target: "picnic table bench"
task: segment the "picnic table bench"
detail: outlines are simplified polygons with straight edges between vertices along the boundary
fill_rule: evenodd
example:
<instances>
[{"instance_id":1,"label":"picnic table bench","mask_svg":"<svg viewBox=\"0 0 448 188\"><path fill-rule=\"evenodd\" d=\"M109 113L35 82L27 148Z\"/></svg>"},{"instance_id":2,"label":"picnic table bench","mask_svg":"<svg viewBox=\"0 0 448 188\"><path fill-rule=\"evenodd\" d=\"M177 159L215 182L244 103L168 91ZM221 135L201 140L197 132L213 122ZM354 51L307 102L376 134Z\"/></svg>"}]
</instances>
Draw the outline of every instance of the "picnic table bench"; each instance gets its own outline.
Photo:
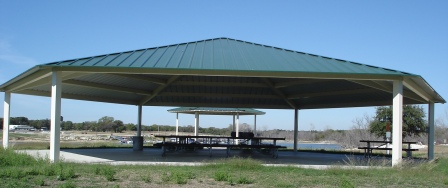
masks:
<instances>
[{"instance_id":1,"label":"picnic table bench","mask_svg":"<svg viewBox=\"0 0 448 188\"><path fill-rule=\"evenodd\" d=\"M390 141L366 140L360 140L360 142L364 142L368 144L366 145L368 146L358 147L358 149L363 149L364 151L364 155L366 158L370 158L372 156L373 152L373 150L382 150L391 151L392 149L393 148L383 147L379 147L393 143ZM402 147L402 151L406 151L406 154L408 158L412 157L412 151L418 151L418 149L413 149L411 148L411 144L415 144L418 142L404 141L403 140L402 144L407 144L407 147L403 148ZM382 145L376 146L374 145L375 143L380 144Z\"/></svg>"},{"instance_id":2,"label":"picnic table bench","mask_svg":"<svg viewBox=\"0 0 448 188\"><path fill-rule=\"evenodd\" d=\"M162 156L166 156L166 151L171 151L190 150L194 151L199 149L208 148L210 158L212 155L212 148L221 147L227 148L226 149L227 158L228 156L229 158L231 149L254 149L263 153L271 154L273 158L278 158L278 148L287 148L284 146L276 145L276 140L285 140L285 138L261 137L246 138L218 136L196 136L174 135L156 135L155 137L162 138L162 142L154 144L154 146L162 147ZM249 141L249 144L246 143L242 144L238 143L238 141L232 143L233 140L242 140ZM272 144L264 143L262 142L268 140L273 142ZM203 142L197 142L200 138ZM165 140L170 137L170 141Z\"/></svg>"}]
</instances>

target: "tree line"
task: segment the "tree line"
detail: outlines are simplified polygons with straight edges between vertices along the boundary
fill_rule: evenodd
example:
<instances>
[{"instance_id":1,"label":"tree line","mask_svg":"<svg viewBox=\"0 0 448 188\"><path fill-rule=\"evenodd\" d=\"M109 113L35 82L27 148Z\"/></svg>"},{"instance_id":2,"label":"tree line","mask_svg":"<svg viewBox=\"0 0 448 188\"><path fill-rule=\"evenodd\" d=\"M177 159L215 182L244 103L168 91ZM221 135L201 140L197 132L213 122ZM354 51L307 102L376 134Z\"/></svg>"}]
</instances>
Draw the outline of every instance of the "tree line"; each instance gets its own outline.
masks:
<instances>
[{"instance_id":1,"label":"tree line","mask_svg":"<svg viewBox=\"0 0 448 188\"><path fill-rule=\"evenodd\" d=\"M120 120L116 120L112 117L105 116L96 121L87 121L80 123L74 123L71 121L61 121L61 130L85 130L101 132L122 132L127 130L129 131L136 130L135 125L131 124L125 124ZM10 117L10 125L27 125L33 127L37 129L47 128L48 130L51 129L51 123L49 119L30 120L26 117ZM1 124L3 128L3 118L0 118Z\"/></svg>"},{"instance_id":2,"label":"tree line","mask_svg":"<svg viewBox=\"0 0 448 188\"><path fill-rule=\"evenodd\" d=\"M79 123L74 123L71 121L61 121L61 129L67 131L71 130L82 131L107 132L119 133L127 131L137 131L137 125L132 123L124 123L120 120L115 120L113 117L105 116L96 121L86 121ZM51 123L49 119L30 120L26 117L10 117L10 125L26 125L39 129L45 128L49 130L51 129ZM168 125L160 125L154 124L149 126L145 125L142 125L142 131L160 132L172 132L176 131L176 127ZM199 127L199 132L201 133L217 135L230 135L232 129L228 128L221 128L209 127L207 128ZM186 126L179 126L179 132L187 132L189 133L194 132L194 125L188 125ZM3 128L3 118L0 118L1 128ZM243 127L248 127L249 125L245 124L239 125Z\"/></svg>"}]
</instances>

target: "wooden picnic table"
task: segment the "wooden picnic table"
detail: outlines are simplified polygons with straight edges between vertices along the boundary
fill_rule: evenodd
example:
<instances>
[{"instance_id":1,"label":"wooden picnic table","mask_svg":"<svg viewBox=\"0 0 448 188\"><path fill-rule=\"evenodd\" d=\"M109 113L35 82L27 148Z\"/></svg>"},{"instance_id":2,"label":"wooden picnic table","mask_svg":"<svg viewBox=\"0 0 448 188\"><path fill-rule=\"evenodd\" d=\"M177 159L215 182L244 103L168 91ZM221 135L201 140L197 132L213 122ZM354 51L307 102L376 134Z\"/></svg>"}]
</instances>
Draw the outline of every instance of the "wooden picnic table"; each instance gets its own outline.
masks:
<instances>
[{"instance_id":1,"label":"wooden picnic table","mask_svg":"<svg viewBox=\"0 0 448 188\"><path fill-rule=\"evenodd\" d=\"M360 140L360 142L364 142L368 145L365 147L358 147L358 149L364 149L365 157L369 157L369 159L372 155L373 150L392 150L392 148L384 147L379 147L381 146L389 144L392 144L392 141L388 141L372 140ZM418 151L418 149L413 149L411 148L411 144L415 144L418 142L408 141L403 141L402 144L407 144L407 146L406 148L402 148L403 151L406 151L407 155L408 158L412 157L412 151ZM382 144L378 146L373 145L376 143L377 144Z\"/></svg>"},{"instance_id":2,"label":"wooden picnic table","mask_svg":"<svg viewBox=\"0 0 448 188\"><path fill-rule=\"evenodd\" d=\"M179 135L156 135L155 137L162 138L162 143L155 144L155 146L161 146L163 151L161 156L165 156L167 151L192 150L200 149L205 147L209 149L209 155L212 156L212 147L225 147L227 150L227 156L230 156L230 148L237 148L242 149L244 148L255 149L259 151L263 149L269 149L268 154L272 154L274 158L278 158L278 148L286 148L285 146L281 146L276 144L277 140L285 140L285 138L267 137L240 138L235 137L221 136L201 136ZM243 139L246 143L242 144L241 145L238 141ZM273 143L266 143L263 141L269 141ZM167 141L167 138L170 138L170 141Z\"/></svg>"}]
</instances>

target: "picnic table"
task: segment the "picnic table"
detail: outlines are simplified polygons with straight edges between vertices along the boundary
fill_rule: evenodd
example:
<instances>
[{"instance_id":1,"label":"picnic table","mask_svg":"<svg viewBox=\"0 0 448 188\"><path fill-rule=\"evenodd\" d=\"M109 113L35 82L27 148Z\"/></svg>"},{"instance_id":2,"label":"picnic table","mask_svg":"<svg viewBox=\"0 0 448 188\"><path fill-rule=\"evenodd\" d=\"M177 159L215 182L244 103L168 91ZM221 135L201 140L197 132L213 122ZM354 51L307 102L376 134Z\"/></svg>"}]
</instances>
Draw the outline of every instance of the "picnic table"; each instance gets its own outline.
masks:
<instances>
[{"instance_id":1,"label":"picnic table","mask_svg":"<svg viewBox=\"0 0 448 188\"><path fill-rule=\"evenodd\" d=\"M363 142L367 144L367 146L359 147L357 148L359 149L363 149L364 151L364 156L370 158L372 155L373 150L392 150L392 148L384 147L380 147L383 146L387 146L387 144L391 144L393 142L389 141L370 140L360 140L360 142ZM408 158L412 157L412 151L418 151L418 149L413 149L411 148L411 144L415 144L418 142L408 141L403 141L402 144L407 144L407 147L401 149L406 152Z\"/></svg>"},{"instance_id":2,"label":"picnic table","mask_svg":"<svg viewBox=\"0 0 448 188\"><path fill-rule=\"evenodd\" d=\"M162 147L162 156L166 156L167 151L195 150L199 149L208 148L210 158L212 155L212 147L222 147L226 148L227 157L230 156L230 150L235 148L240 149L254 149L258 151L268 151L264 153L271 154L274 158L278 158L278 148L286 148L285 146L281 146L276 144L277 140L285 140L285 138L265 137L259 137L245 138L221 136L201 136L179 135L157 135L154 137L162 138L162 142L153 145ZM266 141L273 142L271 143L266 143Z\"/></svg>"}]
</instances>

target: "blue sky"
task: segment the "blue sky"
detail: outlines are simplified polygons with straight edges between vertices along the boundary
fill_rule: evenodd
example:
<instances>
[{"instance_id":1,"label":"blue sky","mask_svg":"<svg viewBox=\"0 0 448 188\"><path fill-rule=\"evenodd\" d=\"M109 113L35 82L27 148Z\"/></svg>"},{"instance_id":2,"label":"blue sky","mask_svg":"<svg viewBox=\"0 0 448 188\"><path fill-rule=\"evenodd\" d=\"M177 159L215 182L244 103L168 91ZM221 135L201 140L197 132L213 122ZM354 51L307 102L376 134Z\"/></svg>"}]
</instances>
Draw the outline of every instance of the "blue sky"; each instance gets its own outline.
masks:
<instances>
[{"instance_id":1,"label":"blue sky","mask_svg":"<svg viewBox=\"0 0 448 188\"><path fill-rule=\"evenodd\" d=\"M448 61L448 1L323 1L177 1L45 1L12 1L0 0L0 85L35 65L76 58L166 45L219 37L226 37L367 64L421 75L443 98L448 99L447 75ZM65 120L69 120L74 122L95 121L104 116L110 116L128 123L137 123L137 106L132 106L69 100L62 100L62 114ZM299 116L299 129L304 130L314 129L321 130L326 128L339 129L349 129L353 124L354 119L367 115L373 116L375 111L372 107L358 108L315 110L301 110ZM11 117L25 116L31 119L45 119L50 117L50 98L12 94ZM270 110L260 109L267 114L257 118L258 129L267 128L293 129L293 110ZM170 107L143 107L143 125L157 124L175 125L175 115L165 111ZM200 120L203 127L225 127L232 123L232 117L202 116ZM448 105L436 104L436 118L445 118ZM194 124L194 117L191 115L180 115L180 125ZM253 117L242 117L239 122L253 124ZM4 101L4 94L0 92L0 100ZM3 106L0 111L3 117Z\"/></svg>"}]
</instances>

